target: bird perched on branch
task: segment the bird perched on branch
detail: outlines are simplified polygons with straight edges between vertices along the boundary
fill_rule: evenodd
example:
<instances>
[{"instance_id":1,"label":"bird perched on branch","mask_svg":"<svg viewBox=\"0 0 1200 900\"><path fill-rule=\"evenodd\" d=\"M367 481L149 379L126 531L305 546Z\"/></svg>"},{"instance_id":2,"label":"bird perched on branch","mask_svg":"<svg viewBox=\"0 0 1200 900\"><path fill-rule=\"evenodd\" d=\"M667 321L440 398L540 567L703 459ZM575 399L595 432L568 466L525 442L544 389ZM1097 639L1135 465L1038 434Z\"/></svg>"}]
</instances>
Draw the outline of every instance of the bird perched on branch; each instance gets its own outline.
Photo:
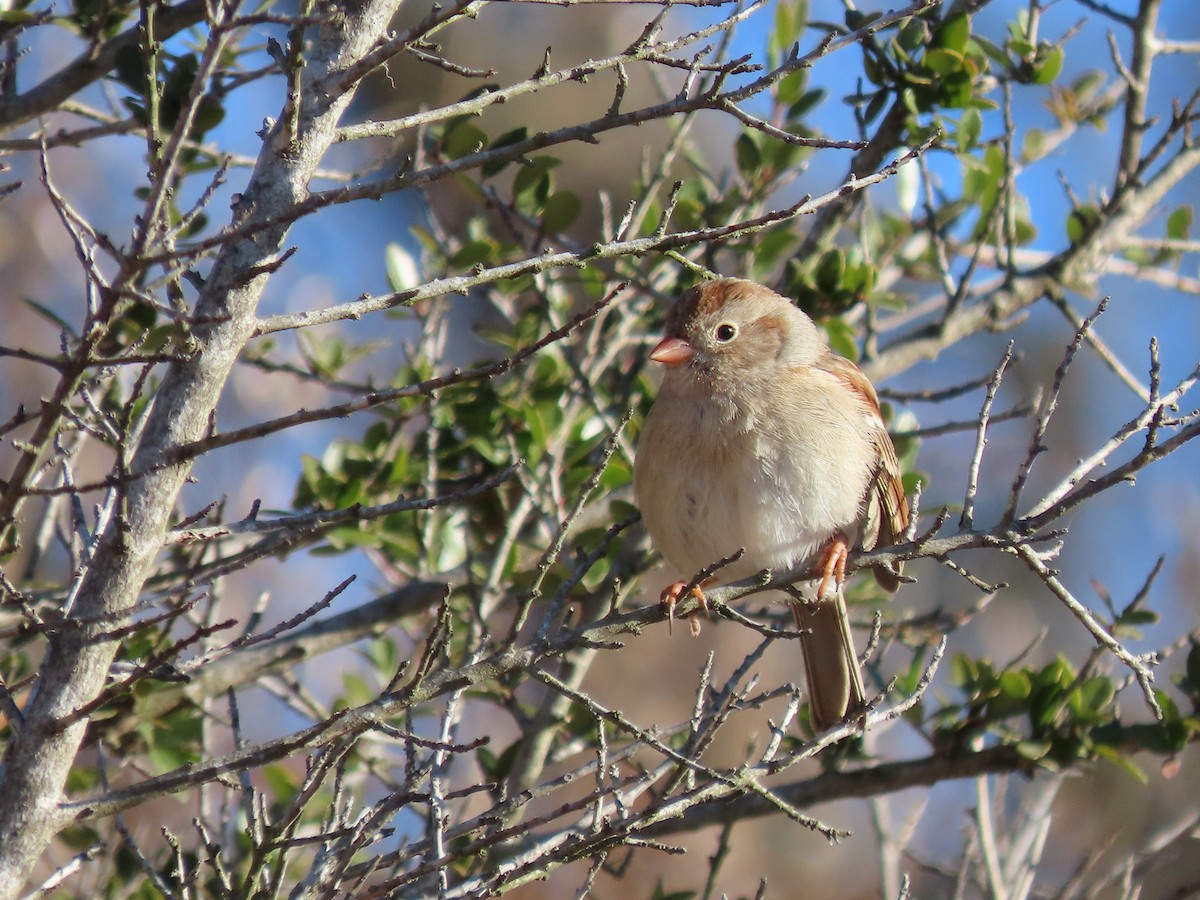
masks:
<instances>
[{"instance_id":1,"label":"bird perched on branch","mask_svg":"<svg viewBox=\"0 0 1200 900\"><path fill-rule=\"evenodd\" d=\"M865 695L842 590L848 553L856 547L868 549L895 543L908 527L909 512L895 451L871 383L854 363L833 353L810 318L780 295L754 282L722 278L684 292L667 317L665 335L649 356L666 369L661 388L643 428L635 461L634 488L644 521L659 552L687 579L719 560L741 553L710 580L732 581L769 570L776 574L803 567L820 575L787 591L801 637L810 697L810 716L815 728L823 731L863 706ZM888 592L899 587L898 570L878 567L874 576ZM674 604L687 582L680 581L663 590L664 603Z\"/></svg>"}]
</instances>

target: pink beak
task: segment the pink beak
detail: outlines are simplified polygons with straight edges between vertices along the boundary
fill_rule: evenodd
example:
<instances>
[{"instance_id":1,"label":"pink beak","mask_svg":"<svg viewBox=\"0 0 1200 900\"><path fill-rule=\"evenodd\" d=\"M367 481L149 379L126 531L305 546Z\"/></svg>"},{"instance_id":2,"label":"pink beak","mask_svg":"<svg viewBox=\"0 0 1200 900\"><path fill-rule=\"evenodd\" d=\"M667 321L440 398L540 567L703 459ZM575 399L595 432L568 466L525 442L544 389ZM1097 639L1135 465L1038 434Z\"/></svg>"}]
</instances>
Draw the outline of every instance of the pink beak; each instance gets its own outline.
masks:
<instances>
[{"instance_id":1,"label":"pink beak","mask_svg":"<svg viewBox=\"0 0 1200 900\"><path fill-rule=\"evenodd\" d=\"M686 341L677 337L667 337L660 341L650 353L649 358L654 361L670 366L677 366L688 362L694 357L696 350Z\"/></svg>"}]
</instances>

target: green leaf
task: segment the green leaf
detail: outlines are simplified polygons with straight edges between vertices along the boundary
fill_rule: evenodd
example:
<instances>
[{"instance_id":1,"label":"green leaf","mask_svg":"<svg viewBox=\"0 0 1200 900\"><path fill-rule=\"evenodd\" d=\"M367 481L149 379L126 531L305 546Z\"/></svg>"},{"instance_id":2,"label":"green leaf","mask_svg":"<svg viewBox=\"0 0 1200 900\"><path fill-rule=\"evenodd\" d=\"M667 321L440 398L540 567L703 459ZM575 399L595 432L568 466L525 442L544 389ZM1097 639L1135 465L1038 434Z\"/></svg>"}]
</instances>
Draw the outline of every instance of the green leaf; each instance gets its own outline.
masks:
<instances>
[{"instance_id":1,"label":"green leaf","mask_svg":"<svg viewBox=\"0 0 1200 900\"><path fill-rule=\"evenodd\" d=\"M580 269L578 275L580 282L588 296L593 299L598 299L604 295L607 284L606 273L598 267L589 265Z\"/></svg>"},{"instance_id":2,"label":"green leaf","mask_svg":"<svg viewBox=\"0 0 1200 900\"><path fill-rule=\"evenodd\" d=\"M919 485L926 487L931 483L929 477L920 472L905 472L902 476L902 481L906 494L910 495L914 493Z\"/></svg>"},{"instance_id":3,"label":"green leaf","mask_svg":"<svg viewBox=\"0 0 1200 900\"><path fill-rule=\"evenodd\" d=\"M1039 59L1035 62L1033 72L1033 80L1035 84L1044 85L1054 82L1062 71L1064 59L1064 53L1061 47L1052 47L1039 55Z\"/></svg>"},{"instance_id":4,"label":"green leaf","mask_svg":"<svg viewBox=\"0 0 1200 900\"><path fill-rule=\"evenodd\" d=\"M762 280L769 280L769 270L773 269L782 255L793 250L797 239L793 230L789 228L776 228L756 235L757 240L754 245L754 263L757 268L761 268L760 276Z\"/></svg>"},{"instance_id":5,"label":"green leaf","mask_svg":"<svg viewBox=\"0 0 1200 900\"><path fill-rule=\"evenodd\" d=\"M189 131L189 137L194 140L201 140L205 134L221 123L225 117L225 110L217 100L210 95L206 95L201 101L198 106L192 127Z\"/></svg>"},{"instance_id":6,"label":"green leaf","mask_svg":"<svg viewBox=\"0 0 1200 900\"><path fill-rule=\"evenodd\" d=\"M379 537L374 533L351 526L332 530L327 535L327 540L331 547L337 550L343 550L358 546L369 547L376 547L379 543Z\"/></svg>"},{"instance_id":7,"label":"green leaf","mask_svg":"<svg viewBox=\"0 0 1200 900\"><path fill-rule=\"evenodd\" d=\"M899 30L896 40L899 46L907 52L912 53L929 43L929 28L924 19L915 16L905 21Z\"/></svg>"},{"instance_id":8,"label":"green leaf","mask_svg":"<svg viewBox=\"0 0 1200 900\"><path fill-rule=\"evenodd\" d=\"M1186 677L1188 682L1196 689L1200 689L1200 643L1194 642L1188 654L1186 665Z\"/></svg>"},{"instance_id":9,"label":"green leaf","mask_svg":"<svg viewBox=\"0 0 1200 900\"><path fill-rule=\"evenodd\" d=\"M958 73L963 70L965 58L962 54L954 51L941 49L927 51L923 59L924 65L930 70L941 75L950 75Z\"/></svg>"},{"instance_id":10,"label":"green leaf","mask_svg":"<svg viewBox=\"0 0 1200 900\"><path fill-rule=\"evenodd\" d=\"M385 268L389 285L392 291L399 292L414 287L420 283L420 268L416 257L400 244L395 242L389 242L385 248Z\"/></svg>"},{"instance_id":11,"label":"green leaf","mask_svg":"<svg viewBox=\"0 0 1200 900\"><path fill-rule=\"evenodd\" d=\"M528 130L524 125L504 133L492 142L489 149L498 150L523 141L527 138ZM512 160L507 159L503 160L494 160L482 165L481 170L485 177L492 177L510 164Z\"/></svg>"},{"instance_id":12,"label":"green leaf","mask_svg":"<svg viewBox=\"0 0 1200 900\"><path fill-rule=\"evenodd\" d=\"M376 672L389 676L396 671L399 664L398 654L395 641L385 635L369 642L364 652L365 657L370 661Z\"/></svg>"},{"instance_id":13,"label":"green leaf","mask_svg":"<svg viewBox=\"0 0 1200 900\"><path fill-rule=\"evenodd\" d=\"M830 346L838 354L850 360L855 360L859 357L855 331L853 327L840 318L829 319L824 323Z\"/></svg>"},{"instance_id":14,"label":"green leaf","mask_svg":"<svg viewBox=\"0 0 1200 900\"><path fill-rule=\"evenodd\" d=\"M1077 208L1069 214L1066 225L1067 237L1071 243L1078 243L1093 228L1100 223L1100 215L1098 209L1090 205Z\"/></svg>"},{"instance_id":15,"label":"green leaf","mask_svg":"<svg viewBox=\"0 0 1200 900\"><path fill-rule=\"evenodd\" d=\"M566 230L578 217L582 210L582 204L579 198L575 193L568 191L558 191L549 196L544 205L543 214L543 229L550 234L557 234Z\"/></svg>"},{"instance_id":16,"label":"green leaf","mask_svg":"<svg viewBox=\"0 0 1200 900\"><path fill-rule=\"evenodd\" d=\"M440 248L440 241L425 228L419 225L415 225L410 228L410 232L417 240L425 250L434 253L438 252Z\"/></svg>"},{"instance_id":17,"label":"green leaf","mask_svg":"<svg viewBox=\"0 0 1200 900\"><path fill-rule=\"evenodd\" d=\"M181 235L182 237L191 238L199 234L207 228L209 223L209 219L207 215L203 213L198 213L189 221Z\"/></svg>"},{"instance_id":18,"label":"green leaf","mask_svg":"<svg viewBox=\"0 0 1200 900\"><path fill-rule=\"evenodd\" d=\"M1144 771L1134 763L1132 759L1123 754L1117 749L1106 744L1098 744L1094 749L1095 755L1112 763L1128 773L1143 784L1148 783L1148 777Z\"/></svg>"},{"instance_id":19,"label":"green leaf","mask_svg":"<svg viewBox=\"0 0 1200 900\"><path fill-rule=\"evenodd\" d=\"M1114 685L1109 678L1101 676L1095 676L1084 682L1077 691L1079 711L1099 718L1111 703L1115 695Z\"/></svg>"},{"instance_id":20,"label":"green leaf","mask_svg":"<svg viewBox=\"0 0 1200 900\"><path fill-rule=\"evenodd\" d=\"M490 242L482 240L473 240L465 243L448 261L451 267L458 269L465 269L487 261L492 255L494 248Z\"/></svg>"},{"instance_id":21,"label":"green leaf","mask_svg":"<svg viewBox=\"0 0 1200 900\"><path fill-rule=\"evenodd\" d=\"M864 28L881 16L880 12L873 12L867 13L850 7L845 14L845 22L848 29L855 31Z\"/></svg>"},{"instance_id":22,"label":"green leaf","mask_svg":"<svg viewBox=\"0 0 1200 900\"><path fill-rule=\"evenodd\" d=\"M1135 609L1127 611L1120 615L1117 621L1121 624L1136 625L1151 625L1156 624L1160 621L1160 617L1158 613L1152 610L1144 609Z\"/></svg>"},{"instance_id":23,"label":"green leaf","mask_svg":"<svg viewBox=\"0 0 1200 900\"><path fill-rule=\"evenodd\" d=\"M864 123L869 123L873 121L881 114L883 110L891 101L891 92L885 89L881 89L875 93L871 100L867 103L862 115Z\"/></svg>"},{"instance_id":24,"label":"green leaf","mask_svg":"<svg viewBox=\"0 0 1200 900\"><path fill-rule=\"evenodd\" d=\"M805 3L780 2L776 5L774 22L769 34L766 47L769 66L773 68L779 64L797 40L801 29L805 23L807 12Z\"/></svg>"},{"instance_id":25,"label":"green leaf","mask_svg":"<svg viewBox=\"0 0 1200 900\"><path fill-rule=\"evenodd\" d=\"M553 183L550 171L561 162L554 157L538 156L522 167L514 179L513 188L514 201L520 210L528 214L540 214L541 208L551 193Z\"/></svg>"},{"instance_id":26,"label":"green leaf","mask_svg":"<svg viewBox=\"0 0 1200 900\"><path fill-rule=\"evenodd\" d=\"M997 64L1006 68L1011 65L1011 60L1007 53L1000 47L989 40L979 35L973 35L972 40L984 53L987 57Z\"/></svg>"},{"instance_id":27,"label":"green leaf","mask_svg":"<svg viewBox=\"0 0 1200 900\"><path fill-rule=\"evenodd\" d=\"M815 274L815 285L821 291L827 294L832 294L840 289L846 265L845 251L840 248L834 248L824 253L817 267Z\"/></svg>"},{"instance_id":28,"label":"green leaf","mask_svg":"<svg viewBox=\"0 0 1200 900\"><path fill-rule=\"evenodd\" d=\"M1040 685L1056 685L1062 687L1066 687L1074 680L1076 673L1068 658L1059 652L1055 658L1038 672L1037 679Z\"/></svg>"},{"instance_id":29,"label":"green leaf","mask_svg":"<svg viewBox=\"0 0 1200 900\"><path fill-rule=\"evenodd\" d=\"M279 763L270 763L262 769L270 793L277 798L286 798L294 795L299 785L298 781L287 767Z\"/></svg>"},{"instance_id":30,"label":"green leaf","mask_svg":"<svg viewBox=\"0 0 1200 900\"><path fill-rule=\"evenodd\" d=\"M486 746L480 746L476 751L477 760L484 774L490 781L499 782L506 778L510 771L523 741L517 740L498 755L494 753Z\"/></svg>"},{"instance_id":31,"label":"green leaf","mask_svg":"<svg viewBox=\"0 0 1200 900\"><path fill-rule=\"evenodd\" d=\"M343 695L338 701L338 706L361 706L374 700L377 694L364 679L354 673L343 673Z\"/></svg>"},{"instance_id":32,"label":"green leaf","mask_svg":"<svg viewBox=\"0 0 1200 900\"><path fill-rule=\"evenodd\" d=\"M156 726L144 721L137 729L147 741L148 748L147 753L152 765L157 773L161 774L193 763L199 759L199 741L201 734L201 720L195 707L188 706L177 710Z\"/></svg>"},{"instance_id":33,"label":"green leaf","mask_svg":"<svg viewBox=\"0 0 1200 900\"><path fill-rule=\"evenodd\" d=\"M1001 692L1010 699L1021 700L1028 698L1031 692L1031 682L1027 673L1022 671L1006 671L1000 676L999 685Z\"/></svg>"},{"instance_id":34,"label":"green leaf","mask_svg":"<svg viewBox=\"0 0 1200 900\"><path fill-rule=\"evenodd\" d=\"M801 118L820 103L828 93L823 89L816 88L803 93L787 110L787 119L794 120Z\"/></svg>"},{"instance_id":35,"label":"green leaf","mask_svg":"<svg viewBox=\"0 0 1200 900\"><path fill-rule=\"evenodd\" d=\"M781 0L777 5L774 30L768 41L768 55L772 54L775 61L770 63L773 67L791 52L793 47L801 38L808 21L808 0Z\"/></svg>"},{"instance_id":36,"label":"green leaf","mask_svg":"<svg viewBox=\"0 0 1200 900\"><path fill-rule=\"evenodd\" d=\"M967 42L971 32L970 17L965 12L948 17L937 30L934 37L934 46L954 51L960 54L966 50Z\"/></svg>"},{"instance_id":37,"label":"green leaf","mask_svg":"<svg viewBox=\"0 0 1200 900\"><path fill-rule=\"evenodd\" d=\"M907 669L894 675L900 695L909 696L915 691L926 668L927 656L927 648L919 648L912 656Z\"/></svg>"},{"instance_id":38,"label":"green leaf","mask_svg":"<svg viewBox=\"0 0 1200 900\"><path fill-rule=\"evenodd\" d=\"M1052 747L1049 742L1030 740L1023 740L1018 742L1015 748L1018 754L1024 758L1034 761L1042 760Z\"/></svg>"},{"instance_id":39,"label":"green leaf","mask_svg":"<svg viewBox=\"0 0 1200 900\"><path fill-rule=\"evenodd\" d=\"M28 23L34 21L37 17L34 13L23 10L5 9L0 12L0 21L12 25L19 25Z\"/></svg>"},{"instance_id":40,"label":"green leaf","mask_svg":"<svg viewBox=\"0 0 1200 900\"><path fill-rule=\"evenodd\" d=\"M793 105L804 95L809 73L807 69L798 69L783 77L775 86L775 96L778 103L785 105Z\"/></svg>"},{"instance_id":41,"label":"green leaf","mask_svg":"<svg viewBox=\"0 0 1200 900\"><path fill-rule=\"evenodd\" d=\"M735 144L735 157L737 168L742 177L748 181L753 181L760 168L762 159L760 150L751 136L745 132L737 137Z\"/></svg>"},{"instance_id":42,"label":"green leaf","mask_svg":"<svg viewBox=\"0 0 1200 900\"><path fill-rule=\"evenodd\" d=\"M1008 41L1006 45L1010 52L1023 60L1027 60L1031 59L1035 56L1036 50L1033 44L1023 38L1015 37Z\"/></svg>"},{"instance_id":43,"label":"green leaf","mask_svg":"<svg viewBox=\"0 0 1200 900\"><path fill-rule=\"evenodd\" d=\"M978 144L982 132L983 122L981 114L975 109L966 109L961 117L957 134L957 139L959 152L968 152Z\"/></svg>"},{"instance_id":44,"label":"green leaf","mask_svg":"<svg viewBox=\"0 0 1200 900\"><path fill-rule=\"evenodd\" d=\"M953 685L962 689L966 689L978 680L978 671L975 661L970 657L964 654L958 654L951 660L950 678Z\"/></svg>"},{"instance_id":45,"label":"green leaf","mask_svg":"<svg viewBox=\"0 0 1200 900\"><path fill-rule=\"evenodd\" d=\"M1193 223L1193 209L1189 206L1181 206L1174 210L1167 219L1166 228L1167 238L1174 240L1187 240Z\"/></svg>"},{"instance_id":46,"label":"green leaf","mask_svg":"<svg viewBox=\"0 0 1200 900\"><path fill-rule=\"evenodd\" d=\"M865 262L851 262L847 261L842 280L842 289L858 297L870 294L876 283L878 272L875 267Z\"/></svg>"},{"instance_id":47,"label":"green leaf","mask_svg":"<svg viewBox=\"0 0 1200 900\"><path fill-rule=\"evenodd\" d=\"M1155 264L1156 260L1159 258L1159 254L1151 254L1148 249L1137 247L1131 247L1120 250L1121 256L1135 265L1141 267L1147 267Z\"/></svg>"},{"instance_id":48,"label":"green leaf","mask_svg":"<svg viewBox=\"0 0 1200 900\"><path fill-rule=\"evenodd\" d=\"M74 327L70 323L51 308L31 298L26 297L23 301L36 312L45 318L63 332L72 338L77 339L78 335Z\"/></svg>"},{"instance_id":49,"label":"green leaf","mask_svg":"<svg viewBox=\"0 0 1200 900\"><path fill-rule=\"evenodd\" d=\"M453 160L461 158L480 151L487 146L487 136L481 129L467 121L461 120L448 130L443 140L443 151L447 157Z\"/></svg>"},{"instance_id":50,"label":"green leaf","mask_svg":"<svg viewBox=\"0 0 1200 900\"><path fill-rule=\"evenodd\" d=\"M614 457L602 474L600 484L605 490L613 490L632 483L632 470L626 461Z\"/></svg>"},{"instance_id":51,"label":"green leaf","mask_svg":"<svg viewBox=\"0 0 1200 900\"><path fill-rule=\"evenodd\" d=\"M100 834L90 827L73 825L65 828L57 834L57 840L62 842L65 846L74 851L78 852L101 842ZM62 896L55 893L50 896Z\"/></svg>"},{"instance_id":52,"label":"green leaf","mask_svg":"<svg viewBox=\"0 0 1200 900\"><path fill-rule=\"evenodd\" d=\"M1028 163L1041 158L1044 154L1046 134L1042 129L1031 128L1025 132L1022 144L1021 157L1022 161Z\"/></svg>"}]
</instances>

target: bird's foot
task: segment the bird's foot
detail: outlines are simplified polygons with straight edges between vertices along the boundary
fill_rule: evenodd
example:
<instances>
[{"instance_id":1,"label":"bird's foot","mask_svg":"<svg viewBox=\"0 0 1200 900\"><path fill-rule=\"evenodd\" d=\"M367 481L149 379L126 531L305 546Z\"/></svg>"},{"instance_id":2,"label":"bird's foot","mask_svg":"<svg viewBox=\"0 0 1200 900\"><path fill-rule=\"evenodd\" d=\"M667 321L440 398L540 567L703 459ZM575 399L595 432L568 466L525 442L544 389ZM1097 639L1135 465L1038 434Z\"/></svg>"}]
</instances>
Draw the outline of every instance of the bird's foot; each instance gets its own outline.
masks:
<instances>
[{"instance_id":1,"label":"bird's foot","mask_svg":"<svg viewBox=\"0 0 1200 900\"><path fill-rule=\"evenodd\" d=\"M668 625L669 633L673 633L674 610L682 593L687 586L687 582L677 581L664 589L661 594L660 601L668 616ZM701 609L708 613L708 605L700 586L694 586L689 593L695 597ZM702 630L697 613L693 612L688 616L690 630L693 637L698 636Z\"/></svg>"},{"instance_id":2,"label":"bird's foot","mask_svg":"<svg viewBox=\"0 0 1200 900\"><path fill-rule=\"evenodd\" d=\"M832 584L834 592L840 589L845 580L845 571L849 553L849 547L846 537L840 532L836 532L823 550L823 559L821 565L822 577L817 590L817 601L824 600Z\"/></svg>"}]
</instances>

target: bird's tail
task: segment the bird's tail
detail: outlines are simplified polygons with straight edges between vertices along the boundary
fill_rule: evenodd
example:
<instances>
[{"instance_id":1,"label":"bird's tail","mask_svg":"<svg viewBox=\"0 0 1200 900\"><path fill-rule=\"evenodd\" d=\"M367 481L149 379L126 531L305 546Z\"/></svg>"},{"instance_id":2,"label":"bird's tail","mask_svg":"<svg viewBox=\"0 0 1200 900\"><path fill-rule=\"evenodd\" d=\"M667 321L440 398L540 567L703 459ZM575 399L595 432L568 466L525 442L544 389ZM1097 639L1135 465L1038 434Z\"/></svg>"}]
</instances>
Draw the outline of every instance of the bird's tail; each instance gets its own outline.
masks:
<instances>
[{"instance_id":1,"label":"bird's tail","mask_svg":"<svg viewBox=\"0 0 1200 900\"><path fill-rule=\"evenodd\" d=\"M794 600L790 603L800 633L810 700L810 716L814 729L819 732L834 726L865 705L865 693L858 658L855 650L842 589L839 585L833 593L820 600Z\"/></svg>"}]
</instances>

